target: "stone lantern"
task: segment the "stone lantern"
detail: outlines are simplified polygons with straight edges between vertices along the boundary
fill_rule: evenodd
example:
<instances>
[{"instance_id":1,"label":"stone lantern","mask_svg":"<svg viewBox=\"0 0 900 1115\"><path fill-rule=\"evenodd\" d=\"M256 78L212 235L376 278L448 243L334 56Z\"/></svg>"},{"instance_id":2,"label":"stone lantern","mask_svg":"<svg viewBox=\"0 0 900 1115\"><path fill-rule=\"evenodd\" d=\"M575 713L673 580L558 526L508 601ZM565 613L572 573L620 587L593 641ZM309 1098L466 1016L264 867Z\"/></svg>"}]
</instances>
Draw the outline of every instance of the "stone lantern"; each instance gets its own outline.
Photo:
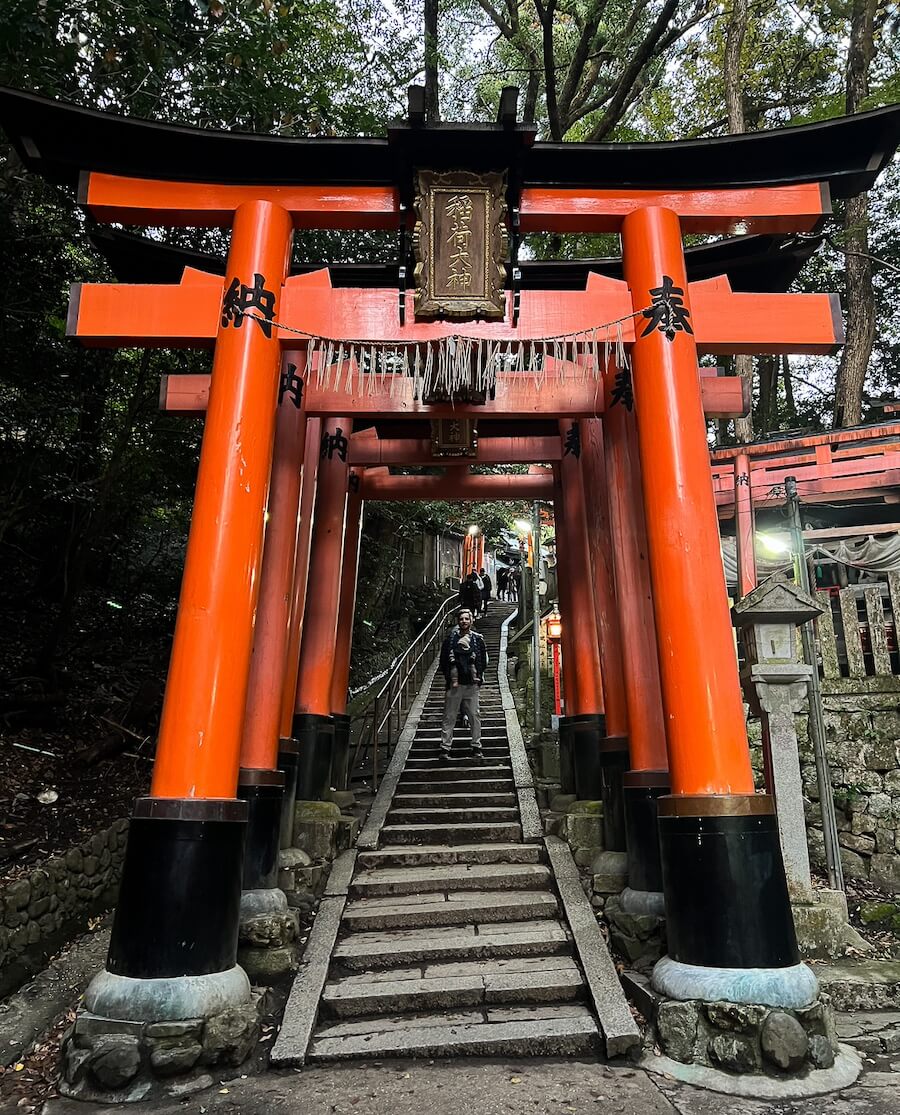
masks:
<instances>
[{"instance_id":1,"label":"stone lantern","mask_svg":"<svg viewBox=\"0 0 900 1115\"><path fill-rule=\"evenodd\" d=\"M810 594L780 573L764 582L732 607L733 620L740 633L746 660L741 676L745 692L752 711L761 718L769 744L770 769L777 809L784 863L789 888L793 901L809 902L812 896L802 783L794 715L802 711L807 699L807 684L813 668L800 660L797 651L797 631L802 624L820 615L823 610Z\"/></svg>"}]
</instances>

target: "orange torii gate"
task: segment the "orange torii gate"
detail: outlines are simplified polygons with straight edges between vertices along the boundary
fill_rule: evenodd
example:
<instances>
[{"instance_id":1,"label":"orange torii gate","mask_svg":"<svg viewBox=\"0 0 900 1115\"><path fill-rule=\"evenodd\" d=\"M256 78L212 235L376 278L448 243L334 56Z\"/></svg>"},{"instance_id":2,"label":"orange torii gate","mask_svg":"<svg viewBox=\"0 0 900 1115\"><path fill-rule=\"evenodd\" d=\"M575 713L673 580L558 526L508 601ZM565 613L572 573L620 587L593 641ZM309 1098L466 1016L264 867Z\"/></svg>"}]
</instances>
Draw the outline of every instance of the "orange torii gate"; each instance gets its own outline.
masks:
<instances>
[{"instance_id":1,"label":"orange torii gate","mask_svg":"<svg viewBox=\"0 0 900 1115\"><path fill-rule=\"evenodd\" d=\"M568 625L576 629L578 715L595 721L572 742L574 777L585 779L612 707L630 743L631 845L640 910L664 892L670 954L654 970L654 986L675 998L742 999L759 970L783 995L808 995L812 975L799 962L772 800L754 791L709 472L705 416L735 411L734 387L697 375L701 353L833 353L843 339L836 297L735 290L725 275L689 281L684 233L774 235L814 232L830 212L830 194L844 198L869 186L897 143L900 116L894 108L822 125L684 144L541 144L526 126L395 125L386 139L300 140L203 132L112 117L0 90L0 119L27 166L58 182L78 185L80 203L99 222L232 229L225 275L187 268L178 282L75 285L67 333L82 344L212 347L211 379L163 385L167 409L206 412L194 508L151 793L136 803L107 965L85 996L88 1010L109 1019L150 1021L198 1017L250 995L235 955L244 884L244 910L279 909L270 873L277 852L278 736L289 708L305 787L324 786L333 768L335 721L349 643L338 639L339 616L346 613L358 510L350 506L354 418L562 421L560 452L551 456L565 523ZM400 237L394 284L353 288L334 285L328 267L292 275L289 260L294 229L395 229ZM579 289L522 286L518 239L528 231L617 232L622 242L621 277L589 272ZM256 692L249 699L280 708L262 739L244 731L258 609L278 597L294 599L294 611L270 609L288 649L281 694ZM418 236L416 300L406 294L408 213L414 203L443 222L456 254ZM357 501L385 489L425 491L432 478L363 477ZM601 660L611 654L611 578L622 650L621 683L604 681ZM267 504L272 522L284 520L275 558L262 559ZM591 538L609 529L615 568L600 570ZM611 495L603 515L587 514L596 478L605 475ZM445 202L414 166L444 177L454 200ZM280 466L305 460L301 485L282 482ZM479 212L486 255L468 256ZM312 544L296 509L315 504ZM547 477L516 479L547 496ZM313 421L320 452L304 455L302 427L309 447ZM308 545L310 594L298 583ZM260 584L261 576L284 580L281 593ZM381 451L359 446L361 464ZM461 475L457 483L470 488L483 478Z\"/></svg>"}]
</instances>

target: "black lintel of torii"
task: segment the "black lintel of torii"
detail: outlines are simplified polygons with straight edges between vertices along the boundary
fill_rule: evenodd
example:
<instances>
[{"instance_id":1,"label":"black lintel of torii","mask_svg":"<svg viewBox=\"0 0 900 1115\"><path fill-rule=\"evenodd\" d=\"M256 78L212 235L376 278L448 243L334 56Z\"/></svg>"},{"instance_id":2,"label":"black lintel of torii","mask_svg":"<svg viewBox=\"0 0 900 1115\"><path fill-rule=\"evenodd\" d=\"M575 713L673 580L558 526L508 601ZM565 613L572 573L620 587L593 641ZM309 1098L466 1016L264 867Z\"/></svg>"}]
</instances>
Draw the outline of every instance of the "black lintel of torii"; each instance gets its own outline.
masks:
<instances>
[{"instance_id":1,"label":"black lintel of torii","mask_svg":"<svg viewBox=\"0 0 900 1115\"><path fill-rule=\"evenodd\" d=\"M563 143L535 141L533 128L520 124L394 124L386 137L289 137L195 128L113 115L10 88L0 88L0 124L28 168L54 182L76 186L83 170L137 177L240 184L306 184L387 185L396 187L404 198L410 188L410 165L434 168L486 165L511 167L520 187L670 189L748 188L816 182L828 183L832 198L847 198L870 188L900 142L900 105L793 127L684 141L641 143Z\"/></svg>"},{"instance_id":2,"label":"black lintel of torii","mask_svg":"<svg viewBox=\"0 0 900 1115\"><path fill-rule=\"evenodd\" d=\"M725 275L736 292L785 292L823 241L818 237L762 235L727 238L685 250L689 281L694 282ZM178 283L186 267L216 274L225 274L225 258L168 245L156 240L114 228L95 226L89 235L121 283ZM585 290L589 271L618 279L623 278L621 257L562 260L519 260L522 290ZM295 263L290 273L303 274L328 267L334 287L389 288L398 284L398 263Z\"/></svg>"}]
</instances>

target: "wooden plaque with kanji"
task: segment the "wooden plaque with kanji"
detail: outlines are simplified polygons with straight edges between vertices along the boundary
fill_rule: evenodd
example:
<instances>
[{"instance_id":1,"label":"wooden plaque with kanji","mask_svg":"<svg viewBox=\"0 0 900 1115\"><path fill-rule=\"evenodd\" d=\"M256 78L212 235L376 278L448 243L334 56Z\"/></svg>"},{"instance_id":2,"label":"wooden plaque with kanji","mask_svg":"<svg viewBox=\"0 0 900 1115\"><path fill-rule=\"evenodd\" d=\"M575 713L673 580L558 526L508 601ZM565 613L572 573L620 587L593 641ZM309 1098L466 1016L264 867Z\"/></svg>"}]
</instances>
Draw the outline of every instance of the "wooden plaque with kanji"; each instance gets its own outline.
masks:
<instances>
[{"instance_id":1,"label":"wooden plaque with kanji","mask_svg":"<svg viewBox=\"0 0 900 1115\"><path fill-rule=\"evenodd\" d=\"M507 248L505 181L502 173L437 172L419 171L416 200L417 220L414 237L416 258L415 281L415 312L417 317L426 319L443 318L503 318L505 309L504 289Z\"/></svg>"}]
</instances>

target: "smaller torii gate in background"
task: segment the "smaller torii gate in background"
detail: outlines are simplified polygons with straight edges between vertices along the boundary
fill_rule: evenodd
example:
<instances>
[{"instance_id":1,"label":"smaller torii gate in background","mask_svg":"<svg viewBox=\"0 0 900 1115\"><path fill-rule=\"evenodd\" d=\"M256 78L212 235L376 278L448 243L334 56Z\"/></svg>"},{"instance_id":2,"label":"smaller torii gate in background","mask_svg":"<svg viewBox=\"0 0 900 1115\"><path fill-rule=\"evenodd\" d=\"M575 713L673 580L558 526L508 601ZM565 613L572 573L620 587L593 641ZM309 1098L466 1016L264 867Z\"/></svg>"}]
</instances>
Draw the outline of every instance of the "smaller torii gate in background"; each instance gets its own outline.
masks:
<instances>
[{"instance_id":1,"label":"smaller torii gate in background","mask_svg":"<svg viewBox=\"0 0 900 1115\"><path fill-rule=\"evenodd\" d=\"M675 998L747 1000L747 986L762 978L786 997L808 995L813 973L800 965L772 798L754 790L710 475L705 417L743 411L739 384L697 372L702 354L833 353L843 338L836 296L736 291L724 273L690 280L685 233L780 237L814 232L830 211L830 196L847 197L869 186L894 149L900 124L896 108L796 129L680 144L540 144L524 125L395 125L386 138L299 140L207 132L110 117L6 90L0 94L0 120L28 166L56 181L78 184L80 204L98 222L231 229L225 276L189 267L174 283L80 284L72 292L68 335L87 345L212 347L211 377L169 377L161 393L167 410L206 413L192 522L151 791L136 803L107 965L88 990L86 1007L105 1018L151 1020L196 1017L248 999L249 985L235 958L242 910L279 909L274 873L283 793L315 798L346 778L346 694L362 501L385 498L544 498L556 503L570 704L562 730L565 787L592 799L606 793L623 767L631 883L640 911L664 894L669 953L653 972L656 989ZM293 230L395 229L399 244L394 282L337 286L328 267L290 272ZM392 476L380 468L427 462L419 422L448 417L479 420L479 460L549 463L551 472L494 478L451 469L444 477ZM588 271L568 288L546 267L526 286L517 254L521 235L539 231L619 234L623 252L618 275ZM458 249L434 272L420 244L432 219ZM419 215L417 292L407 291L409 212ZM481 263L462 256L479 229L496 250Z\"/></svg>"}]
</instances>

